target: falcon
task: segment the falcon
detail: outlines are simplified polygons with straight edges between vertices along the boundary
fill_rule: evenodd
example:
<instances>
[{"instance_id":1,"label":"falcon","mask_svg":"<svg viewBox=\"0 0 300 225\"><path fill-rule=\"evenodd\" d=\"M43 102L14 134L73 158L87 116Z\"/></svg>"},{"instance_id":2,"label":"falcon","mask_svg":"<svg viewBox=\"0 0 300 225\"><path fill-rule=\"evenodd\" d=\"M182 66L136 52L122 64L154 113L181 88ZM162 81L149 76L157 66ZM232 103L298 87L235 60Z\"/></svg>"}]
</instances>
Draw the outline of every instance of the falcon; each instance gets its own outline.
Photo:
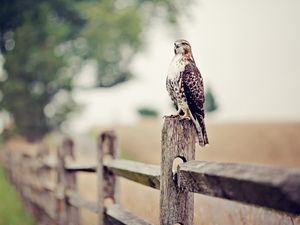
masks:
<instances>
[{"instance_id":1,"label":"falcon","mask_svg":"<svg viewBox=\"0 0 300 225\"><path fill-rule=\"evenodd\" d=\"M175 55L172 60L170 64L167 76L166 84L167 90L170 96L176 107L177 112L174 116L179 116L183 119L191 119L195 126L200 146L204 146L208 144L208 139L204 119L205 115L204 110L204 100L205 102L203 79L197 67L192 54L191 46L188 41L184 40L177 40L174 44L174 49Z\"/></svg>"}]
</instances>

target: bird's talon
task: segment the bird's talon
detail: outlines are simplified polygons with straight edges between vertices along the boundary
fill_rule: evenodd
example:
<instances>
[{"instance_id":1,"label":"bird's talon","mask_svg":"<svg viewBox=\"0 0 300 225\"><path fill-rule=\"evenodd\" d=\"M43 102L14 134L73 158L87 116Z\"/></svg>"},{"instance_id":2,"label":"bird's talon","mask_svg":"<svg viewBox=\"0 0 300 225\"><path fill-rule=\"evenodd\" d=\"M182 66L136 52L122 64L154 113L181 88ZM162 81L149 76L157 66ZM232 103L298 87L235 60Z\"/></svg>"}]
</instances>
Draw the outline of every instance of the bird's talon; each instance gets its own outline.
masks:
<instances>
[{"instance_id":1,"label":"bird's talon","mask_svg":"<svg viewBox=\"0 0 300 225\"><path fill-rule=\"evenodd\" d=\"M163 116L164 119L168 117L173 118L175 118L179 116L178 114L173 115L172 113L171 115L167 115Z\"/></svg>"},{"instance_id":2,"label":"bird's talon","mask_svg":"<svg viewBox=\"0 0 300 225\"><path fill-rule=\"evenodd\" d=\"M192 119L191 118L187 116L183 116L179 118L180 121L183 120L187 119L188 120Z\"/></svg>"}]
</instances>

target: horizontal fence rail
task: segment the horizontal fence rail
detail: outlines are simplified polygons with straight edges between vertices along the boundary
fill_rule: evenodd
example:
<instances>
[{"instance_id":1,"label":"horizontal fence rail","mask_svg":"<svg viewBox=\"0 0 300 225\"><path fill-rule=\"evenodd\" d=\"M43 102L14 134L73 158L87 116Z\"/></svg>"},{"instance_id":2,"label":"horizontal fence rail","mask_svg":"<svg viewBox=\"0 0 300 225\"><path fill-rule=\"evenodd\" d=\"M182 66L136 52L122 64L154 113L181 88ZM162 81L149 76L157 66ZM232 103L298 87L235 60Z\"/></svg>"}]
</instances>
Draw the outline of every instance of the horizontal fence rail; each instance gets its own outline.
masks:
<instances>
[{"instance_id":1,"label":"horizontal fence rail","mask_svg":"<svg viewBox=\"0 0 300 225\"><path fill-rule=\"evenodd\" d=\"M142 219L135 216L129 212L125 210L120 206L118 204L114 204L114 205L110 207L107 209L105 221L109 224L120 225L126 224L127 225L149 225L151 224Z\"/></svg>"},{"instance_id":2,"label":"horizontal fence rail","mask_svg":"<svg viewBox=\"0 0 300 225\"><path fill-rule=\"evenodd\" d=\"M300 171L298 170L249 165L244 164L195 161L195 131L190 121L166 116L162 131L161 165L154 165L118 158L117 138L113 132L103 132L98 139L97 160L93 163L77 163L74 154L74 143L67 138L58 149L56 158L50 154L43 145L37 153L17 152L6 148L2 158L7 176L21 196L25 205L40 224L80 225L79 209L84 208L98 215L98 224L126 224L130 225L141 224L150 224L145 220L136 216L120 206L117 179L120 177L160 190L160 225L182 224L186 225L193 224L194 198L194 193L206 195L271 209L294 215L300 215ZM97 176L97 195L94 201L89 201L82 197L78 191L76 174L80 172L93 173ZM172 169L175 158L181 158L184 162L179 164L175 173ZM111 204L106 203L107 199L111 200Z\"/></svg>"},{"instance_id":3,"label":"horizontal fence rail","mask_svg":"<svg viewBox=\"0 0 300 225\"><path fill-rule=\"evenodd\" d=\"M160 185L160 166L154 165L128 160L120 159L108 159L103 162L104 168L111 171L115 174L119 176L123 177L141 184L154 188L159 189ZM96 163L69 163L65 168L71 172L96 172L96 167L97 167Z\"/></svg>"},{"instance_id":4,"label":"horizontal fence rail","mask_svg":"<svg viewBox=\"0 0 300 225\"><path fill-rule=\"evenodd\" d=\"M79 195L79 193L71 191L67 191L66 194L69 200L69 203L74 206L80 208L85 208L95 213L99 212L98 211L97 203L95 202L91 202L85 199Z\"/></svg>"},{"instance_id":5,"label":"horizontal fence rail","mask_svg":"<svg viewBox=\"0 0 300 225\"><path fill-rule=\"evenodd\" d=\"M269 208L293 214L300 214L300 174L298 170L274 168L262 166L257 166L233 163L221 163L194 161L190 161L179 165L177 174L178 178L178 186L191 192L222 198Z\"/></svg>"}]
</instances>

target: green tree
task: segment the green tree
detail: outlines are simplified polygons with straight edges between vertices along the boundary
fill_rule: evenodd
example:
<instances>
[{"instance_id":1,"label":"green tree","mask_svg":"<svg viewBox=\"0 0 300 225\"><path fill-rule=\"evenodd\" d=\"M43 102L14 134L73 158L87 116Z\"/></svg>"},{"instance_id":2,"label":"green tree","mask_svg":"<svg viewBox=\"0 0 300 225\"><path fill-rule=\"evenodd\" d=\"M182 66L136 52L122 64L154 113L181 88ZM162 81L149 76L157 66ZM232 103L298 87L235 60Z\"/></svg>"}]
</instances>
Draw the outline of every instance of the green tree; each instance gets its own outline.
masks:
<instances>
[{"instance_id":1,"label":"green tree","mask_svg":"<svg viewBox=\"0 0 300 225\"><path fill-rule=\"evenodd\" d=\"M1 108L10 113L14 121L13 131L26 137L30 140L35 140L40 138L52 129L57 127L62 121L67 113L75 107L70 94L72 87L72 73L65 67L72 68L72 64L70 58L56 53L55 48L61 43L68 41L71 37L75 37L72 28L76 27L77 20L73 16L71 8L66 8L67 1L59 4L67 10L62 15L64 16L59 15L59 10L61 10L55 1L51 4L44 1L36 3L32 1L25 1L27 4L17 1L13 4L9 1L5 1L1 13L1 53L4 57L4 66L5 74L2 74L2 82L0 82L0 88L3 97L0 103Z\"/></svg>"},{"instance_id":2,"label":"green tree","mask_svg":"<svg viewBox=\"0 0 300 225\"><path fill-rule=\"evenodd\" d=\"M137 51L141 49L144 43L143 38L155 15L160 15L169 24L177 25L177 19L187 6L187 1L171 0L136 0L132 1L114 0L53 0L49 1L43 0L38 1L30 0L2 0L0 10L0 49L5 61L3 66L5 73L0 74L0 89L2 98L0 102L1 109L9 113L14 121L14 132L21 134L32 140L40 139L48 132L58 127L70 111L74 110L75 105L72 99L73 81L82 64L92 59L97 62L97 87L109 87L125 81L133 77L129 65Z\"/></svg>"},{"instance_id":3,"label":"green tree","mask_svg":"<svg viewBox=\"0 0 300 225\"><path fill-rule=\"evenodd\" d=\"M218 108L218 106L214 96L211 88L209 87L208 87L206 92L205 95L205 111L208 113L210 113L217 110Z\"/></svg>"},{"instance_id":4,"label":"green tree","mask_svg":"<svg viewBox=\"0 0 300 225\"><path fill-rule=\"evenodd\" d=\"M152 118L158 117L158 113L157 110L154 109L149 107L142 107L137 109L138 114L142 117L154 117Z\"/></svg>"},{"instance_id":5,"label":"green tree","mask_svg":"<svg viewBox=\"0 0 300 225\"><path fill-rule=\"evenodd\" d=\"M147 28L151 25L152 21L157 21L158 17L171 26L177 25L177 20L184 11L191 1L173 0L137 0L133 1L109 0L104 0L100 1L81 2L79 6L83 16L87 19L87 26L85 26L81 33L82 36L87 43L85 51L85 57L95 59L97 63L97 87L110 87L122 82L129 80L133 75L130 69L130 65L135 55L143 46L144 42L144 38L147 32Z\"/></svg>"}]
</instances>

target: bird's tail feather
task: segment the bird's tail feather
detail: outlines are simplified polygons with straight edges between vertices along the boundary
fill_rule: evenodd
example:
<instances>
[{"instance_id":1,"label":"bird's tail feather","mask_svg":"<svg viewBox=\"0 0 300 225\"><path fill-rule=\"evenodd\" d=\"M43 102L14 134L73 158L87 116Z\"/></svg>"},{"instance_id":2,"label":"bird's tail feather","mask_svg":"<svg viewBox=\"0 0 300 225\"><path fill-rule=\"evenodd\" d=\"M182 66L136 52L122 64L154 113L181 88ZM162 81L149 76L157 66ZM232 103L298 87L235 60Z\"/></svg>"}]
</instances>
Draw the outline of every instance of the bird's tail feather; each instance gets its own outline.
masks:
<instances>
[{"instance_id":1,"label":"bird's tail feather","mask_svg":"<svg viewBox=\"0 0 300 225\"><path fill-rule=\"evenodd\" d=\"M192 117L193 123L195 124L196 130L197 135L199 143L200 146L203 147L209 143L207 135L206 128L204 121L204 120L200 115L198 118L198 116L195 118Z\"/></svg>"},{"instance_id":2,"label":"bird's tail feather","mask_svg":"<svg viewBox=\"0 0 300 225\"><path fill-rule=\"evenodd\" d=\"M203 146L207 145L209 144L206 128L205 123L203 118L201 118L199 122L200 124L201 130L198 132L196 133L201 133L201 134L203 138Z\"/></svg>"}]
</instances>

